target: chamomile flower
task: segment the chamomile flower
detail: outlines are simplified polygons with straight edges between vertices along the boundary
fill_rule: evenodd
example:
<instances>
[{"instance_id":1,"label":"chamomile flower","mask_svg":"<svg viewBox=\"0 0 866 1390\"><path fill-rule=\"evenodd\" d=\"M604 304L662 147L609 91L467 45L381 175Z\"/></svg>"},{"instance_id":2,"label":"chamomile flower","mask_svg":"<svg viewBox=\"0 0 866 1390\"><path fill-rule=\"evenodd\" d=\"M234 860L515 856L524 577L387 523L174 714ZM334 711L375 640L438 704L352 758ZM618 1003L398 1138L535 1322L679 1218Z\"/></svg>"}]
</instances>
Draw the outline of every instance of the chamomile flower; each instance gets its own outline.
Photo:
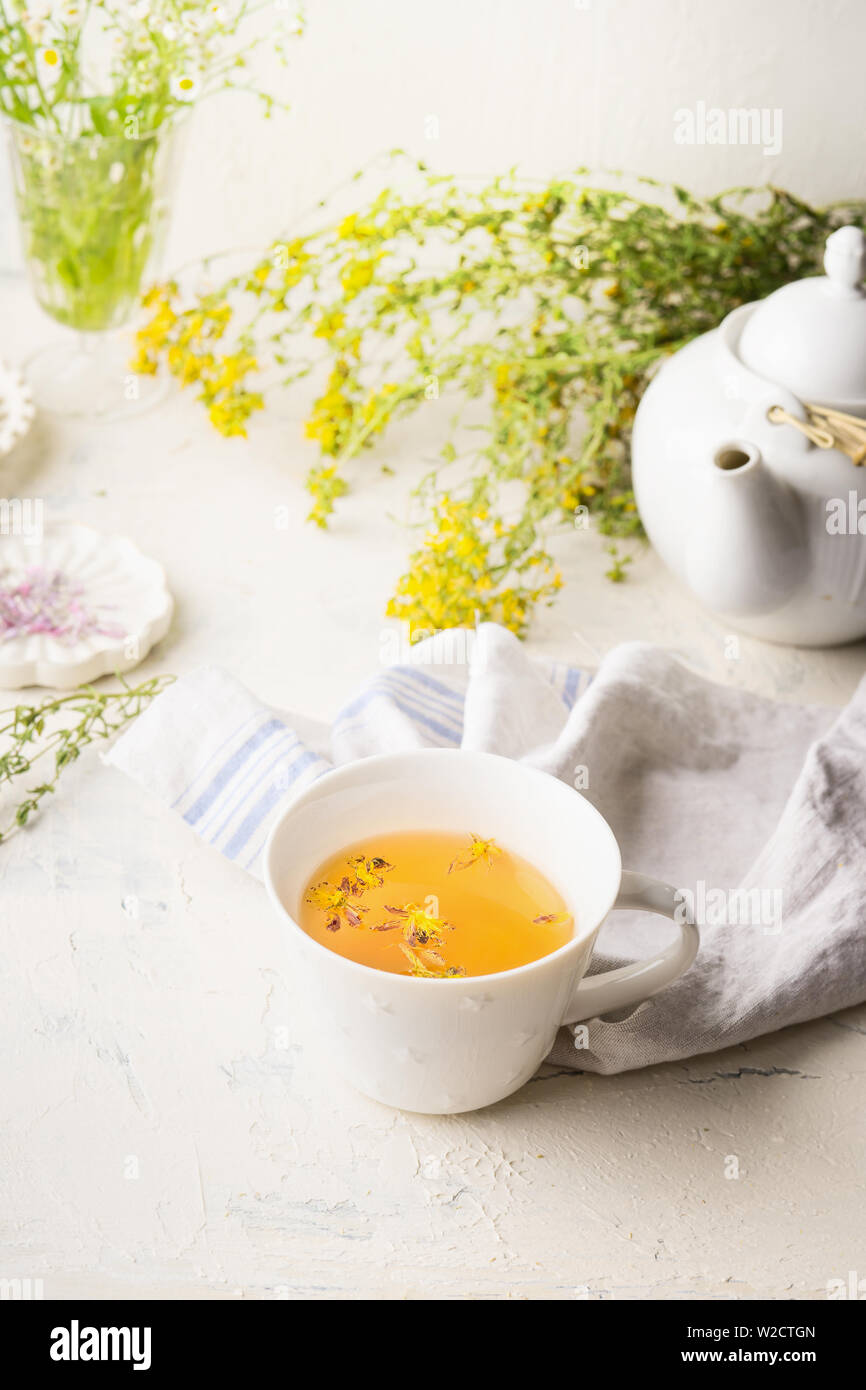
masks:
<instances>
[{"instance_id":1,"label":"chamomile flower","mask_svg":"<svg viewBox=\"0 0 866 1390\"><path fill-rule=\"evenodd\" d=\"M227 11L224 5L215 3L207 5L207 14L212 21L218 23L223 23L227 17Z\"/></svg>"},{"instance_id":2,"label":"chamomile flower","mask_svg":"<svg viewBox=\"0 0 866 1390\"><path fill-rule=\"evenodd\" d=\"M56 48L49 46L38 50L37 59L40 75L55 78L59 75L62 66L59 52Z\"/></svg>"},{"instance_id":3,"label":"chamomile flower","mask_svg":"<svg viewBox=\"0 0 866 1390\"><path fill-rule=\"evenodd\" d=\"M172 80L171 91L176 100L187 102L195 101L200 92L200 83L198 78L194 73L180 74Z\"/></svg>"},{"instance_id":4,"label":"chamomile flower","mask_svg":"<svg viewBox=\"0 0 866 1390\"><path fill-rule=\"evenodd\" d=\"M134 0L128 7L128 13L130 18L135 21L141 21L150 18L152 10L151 0Z\"/></svg>"}]
</instances>

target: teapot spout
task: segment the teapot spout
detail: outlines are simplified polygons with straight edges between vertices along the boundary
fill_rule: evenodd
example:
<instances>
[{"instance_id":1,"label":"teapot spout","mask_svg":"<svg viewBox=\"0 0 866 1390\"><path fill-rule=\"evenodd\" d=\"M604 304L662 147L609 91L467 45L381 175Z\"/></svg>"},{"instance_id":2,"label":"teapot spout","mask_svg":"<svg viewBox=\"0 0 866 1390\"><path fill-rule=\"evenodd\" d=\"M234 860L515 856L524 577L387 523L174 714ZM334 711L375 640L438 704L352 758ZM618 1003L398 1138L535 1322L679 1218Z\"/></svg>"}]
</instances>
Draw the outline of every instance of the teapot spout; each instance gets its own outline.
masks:
<instances>
[{"instance_id":1,"label":"teapot spout","mask_svg":"<svg viewBox=\"0 0 866 1390\"><path fill-rule=\"evenodd\" d=\"M703 466L695 500L695 513L686 544L686 577L694 593L712 611L735 618L771 613L789 601L803 582L808 565L804 520L795 492L769 469L756 446L742 440L722 442Z\"/></svg>"}]
</instances>

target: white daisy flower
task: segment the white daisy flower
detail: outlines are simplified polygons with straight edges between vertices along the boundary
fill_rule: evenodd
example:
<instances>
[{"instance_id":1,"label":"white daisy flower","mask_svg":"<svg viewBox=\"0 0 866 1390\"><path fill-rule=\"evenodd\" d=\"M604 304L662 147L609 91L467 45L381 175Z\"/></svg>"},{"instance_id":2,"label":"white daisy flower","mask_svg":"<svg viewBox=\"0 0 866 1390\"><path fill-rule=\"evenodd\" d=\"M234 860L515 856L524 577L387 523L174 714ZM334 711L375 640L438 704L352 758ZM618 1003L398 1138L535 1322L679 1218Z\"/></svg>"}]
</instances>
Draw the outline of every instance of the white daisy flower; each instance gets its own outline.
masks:
<instances>
[{"instance_id":1,"label":"white daisy flower","mask_svg":"<svg viewBox=\"0 0 866 1390\"><path fill-rule=\"evenodd\" d=\"M207 6L207 12L211 20L220 23L224 22L227 17L227 11L224 5L214 3Z\"/></svg>"},{"instance_id":2,"label":"white daisy flower","mask_svg":"<svg viewBox=\"0 0 866 1390\"><path fill-rule=\"evenodd\" d=\"M182 74L172 79L171 90L175 99L187 102L195 101L200 92L200 82L195 74Z\"/></svg>"},{"instance_id":3,"label":"white daisy flower","mask_svg":"<svg viewBox=\"0 0 866 1390\"><path fill-rule=\"evenodd\" d=\"M136 21L146 20L150 17L152 9L151 0L134 0L128 7L129 16Z\"/></svg>"},{"instance_id":4,"label":"white daisy flower","mask_svg":"<svg viewBox=\"0 0 866 1390\"><path fill-rule=\"evenodd\" d=\"M62 67L60 55L57 49L49 46L37 51L37 63L41 75L53 79L59 76Z\"/></svg>"}]
</instances>

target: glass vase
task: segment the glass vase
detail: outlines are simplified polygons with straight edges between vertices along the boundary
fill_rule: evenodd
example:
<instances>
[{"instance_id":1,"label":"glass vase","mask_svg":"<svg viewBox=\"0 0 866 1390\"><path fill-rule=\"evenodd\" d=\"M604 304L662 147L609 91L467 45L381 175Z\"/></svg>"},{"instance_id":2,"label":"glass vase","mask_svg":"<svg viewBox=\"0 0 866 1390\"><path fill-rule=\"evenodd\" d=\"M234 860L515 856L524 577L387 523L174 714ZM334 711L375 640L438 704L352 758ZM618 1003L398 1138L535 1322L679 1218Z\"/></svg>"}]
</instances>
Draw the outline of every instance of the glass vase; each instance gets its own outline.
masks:
<instances>
[{"instance_id":1,"label":"glass vase","mask_svg":"<svg viewBox=\"0 0 866 1390\"><path fill-rule=\"evenodd\" d=\"M117 332L133 318L146 280L153 275L164 241L177 158L178 130L173 124L144 135L81 133L71 136L6 119L23 253L36 299L45 312L70 331L66 338L38 351L25 366L37 406L62 415L105 416L146 406L160 386L151 378L139 378L131 370L132 342L129 332Z\"/></svg>"}]
</instances>

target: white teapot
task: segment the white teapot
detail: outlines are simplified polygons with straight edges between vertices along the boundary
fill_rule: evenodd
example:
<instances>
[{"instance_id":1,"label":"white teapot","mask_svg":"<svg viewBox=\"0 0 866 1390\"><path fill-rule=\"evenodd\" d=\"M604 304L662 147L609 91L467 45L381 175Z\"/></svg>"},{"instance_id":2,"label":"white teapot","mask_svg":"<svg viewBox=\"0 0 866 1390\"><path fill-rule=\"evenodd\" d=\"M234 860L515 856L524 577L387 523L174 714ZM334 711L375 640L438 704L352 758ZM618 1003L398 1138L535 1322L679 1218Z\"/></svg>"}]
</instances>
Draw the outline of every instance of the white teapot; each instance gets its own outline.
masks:
<instances>
[{"instance_id":1,"label":"white teapot","mask_svg":"<svg viewBox=\"0 0 866 1390\"><path fill-rule=\"evenodd\" d=\"M860 229L843 226L828 238L824 260L826 275L803 279L731 312L717 329L700 337L665 362L645 392L633 424L632 463L637 506L648 535L666 563L705 605L733 627L766 640L810 646L829 646L866 637L866 468L857 466L866 456L866 239Z\"/></svg>"}]
</instances>

